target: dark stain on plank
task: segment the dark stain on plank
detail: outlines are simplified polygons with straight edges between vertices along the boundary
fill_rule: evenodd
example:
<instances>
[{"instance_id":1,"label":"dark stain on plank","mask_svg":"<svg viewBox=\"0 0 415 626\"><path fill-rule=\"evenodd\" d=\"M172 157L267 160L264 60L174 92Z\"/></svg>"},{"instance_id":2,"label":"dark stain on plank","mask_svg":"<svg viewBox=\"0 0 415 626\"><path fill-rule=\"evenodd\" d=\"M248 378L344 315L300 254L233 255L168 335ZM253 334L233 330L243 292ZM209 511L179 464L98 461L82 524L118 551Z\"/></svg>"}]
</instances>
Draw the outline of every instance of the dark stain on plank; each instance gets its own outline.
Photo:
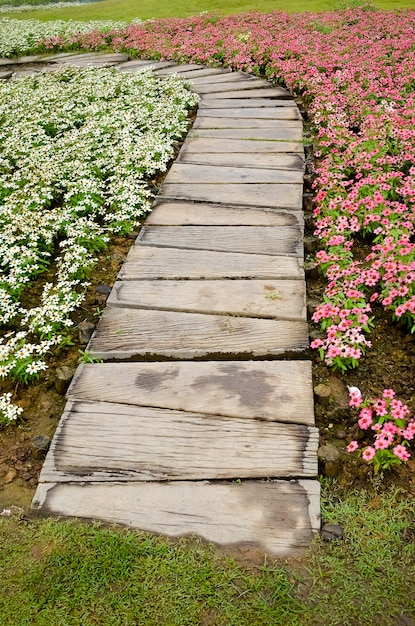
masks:
<instances>
[{"instance_id":1,"label":"dark stain on plank","mask_svg":"<svg viewBox=\"0 0 415 626\"><path fill-rule=\"evenodd\" d=\"M195 388L199 387L202 389L207 385L212 383L217 385L237 396L239 396L241 403L251 408L257 406L262 405L264 401L273 391L273 387L264 380L263 370L259 370L245 371L234 364L230 363L225 363L218 368L225 376L218 375L214 376L210 375L196 378L193 385Z\"/></svg>"}]
</instances>

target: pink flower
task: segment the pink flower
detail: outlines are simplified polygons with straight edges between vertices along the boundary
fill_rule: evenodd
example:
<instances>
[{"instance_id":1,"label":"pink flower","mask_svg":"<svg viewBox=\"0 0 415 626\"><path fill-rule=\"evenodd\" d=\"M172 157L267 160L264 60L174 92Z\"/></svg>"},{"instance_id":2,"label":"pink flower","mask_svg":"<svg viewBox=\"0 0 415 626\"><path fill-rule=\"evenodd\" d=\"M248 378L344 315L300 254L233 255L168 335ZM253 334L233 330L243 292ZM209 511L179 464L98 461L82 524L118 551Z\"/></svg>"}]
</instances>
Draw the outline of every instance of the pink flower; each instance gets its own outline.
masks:
<instances>
[{"instance_id":1,"label":"pink flower","mask_svg":"<svg viewBox=\"0 0 415 626\"><path fill-rule=\"evenodd\" d=\"M366 430L371 426L373 422L372 417L372 412L369 408L365 408L361 410L360 414L360 418L358 421L359 426L362 430Z\"/></svg>"},{"instance_id":2,"label":"pink flower","mask_svg":"<svg viewBox=\"0 0 415 626\"><path fill-rule=\"evenodd\" d=\"M373 447L369 446L363 451L362 456L363 460L367 461L365 462L370 462L374 457L376 453L376 451Z\"/></svg>"},{"instance_id":3,"label":"pink flower","mask_svg":"<svg viewBox=\"0 0 415 626\"><path fill-rule=\"evenodd\" d=\"M346 447L347 452L351 453L355 451L359 446L357 441L351 441L347 447L347 449Z\"/></svg>"},{"instance_id":4,"label":"pink flower","mask_svg":"<svg viewBox=\"0 0 415 626\"><path fill-rule=\"evenodd\" d=\"M403 461L407 461L410 457L412 455L410 455L405 447L401 445L397 445L397 446L393 448L393 452L399 459Z\"/></svg>"}]
</instances>

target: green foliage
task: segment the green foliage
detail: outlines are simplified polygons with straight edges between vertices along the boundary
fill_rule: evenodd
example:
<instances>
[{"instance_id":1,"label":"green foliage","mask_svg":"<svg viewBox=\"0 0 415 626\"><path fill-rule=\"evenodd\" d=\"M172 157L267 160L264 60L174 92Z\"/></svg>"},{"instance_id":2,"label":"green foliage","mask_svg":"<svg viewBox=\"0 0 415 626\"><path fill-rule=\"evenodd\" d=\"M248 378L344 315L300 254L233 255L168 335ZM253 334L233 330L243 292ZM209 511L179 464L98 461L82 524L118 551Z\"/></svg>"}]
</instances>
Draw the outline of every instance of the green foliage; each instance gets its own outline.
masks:
<instances>
[{"instance_id":1,"label":"green foliage","mask_svg":"<svg viewBox=\"0 0 415 626\"><path fill-rule=\"evenodd\" d=\"M323 522L338 523L344 527L345 541L326 543L318 539L301 561L275 562L266 559L255 567L242 566L232 558L220 556L214 548L192 538L173 541L139 532L119 530L96 524L89 525L48 520L27 523L11 519L0 519L0 574L2 581L0 600L0 624L18 626L80 626L146 625L187 626L209 625L222 626L353 626L410 624L415 608L413 582L415 575L415 548L413 524L415 513L415 499L395 489L372 496L366 492L354 492L344 495L333 480L323 479L322 507Z\"/></svg>"}]
</instances>

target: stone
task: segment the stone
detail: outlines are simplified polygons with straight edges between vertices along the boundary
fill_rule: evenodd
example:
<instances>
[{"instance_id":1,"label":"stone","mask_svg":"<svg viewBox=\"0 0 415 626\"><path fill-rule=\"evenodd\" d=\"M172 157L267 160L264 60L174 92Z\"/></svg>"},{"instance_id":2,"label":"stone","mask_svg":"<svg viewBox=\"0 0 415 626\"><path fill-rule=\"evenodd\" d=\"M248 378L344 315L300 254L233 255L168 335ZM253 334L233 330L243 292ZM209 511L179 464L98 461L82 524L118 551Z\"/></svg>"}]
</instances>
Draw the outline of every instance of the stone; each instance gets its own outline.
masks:
<instances>
[{"instance_id":1,"label":"stone","mask_svg":"<svg viewBox=\"0 0 415 626\"><path fill-rule=\"evenodd\" d=\"M96 297L95 297L97 305L104 305L106 302L110 293L111 293L111 287L108 285L98 285L95 290L96 292Z\"/></svg>"},{"instance_id":2,"label":"stone","mask_svg":"<svg viewBox=\"0 0 415 626\"><path fill-rule=\"evenodd\" d=\"M338 439L342 440L346 438L346 436L347 436L345 431L341 429L340 429L336 431L336 435L337 439Z\"/></svg>"},{"instance_id":3,"label":"stone","mask_svg":"<svg viewBox=\"0 0 415 626\"><path fill-rule=\"evenodd\" d=\"M321 531L321 536L324 541L339 541L343 540L344 536L344 532L343 527L337 524L329 523L324 525Z\"/></svg>"},{"instance_id":4,"label":"stone","mask_svg":"<svg viewBox=\"0 0 415 626\"><path fill-rule=\"evenodd\" d=\"M316 402L324 406L328 405L330 400L331 394L331 390L330 386L321 383L314 387L314 395Z\"/></svg>"},{"instance_id":5,"label":"stone","mask_svg":"<svg viewBox=\"0 0 415 626\"><path fill-rule=\"evenodd\" d=\"M32 446L34 450L34 454L36 458L43 458L46 454L50 446L51 441L49 437L42 435L36 435L32 440ZM27 478L30 479L31 475Z\"/></svg>"},{"instance_id":6,"label":"stone","mask_svg":"<svg viewBox=\"0 0 415 626\"><path fill-rule=\"evenodd\" d=\"M79 339L80 343L86 345L89 341L90 340L95 328L95 325L91 322L87 322L89 321L85 320L78 325L79 335Z\"/></svg>"},{"instance_id":7,"label":"stone","mask_svg":"<svg viewBox=\"0 0 415 626\"><path fill-rule=\"evenodd\" d=\"M17 474L16 470L15 469L11 469L6 475L3 479L3 483L6 484L10 484L16 478Z\"/></svg>"},{"instance_id":8,"label":"stone","mask_svg":"<svg viewBox=\"0 0 415 626\"><path fill-rule=\"evenodd\" d=\"M55 374L55 389L60 395L64 395L75 372L74 368L67 366L63 366L56 369Z\"/></svg>"},{"instance_id":9,"label":"stone","mask_svg":"<svg viewBox=\"0 0 415 626\"><path fill-rule=\"evenodd\" d=\"M331 444L327 444L319 447L318 452L319 467L321 474L327 477L337 477L340 471L341 459L341 454L337 447Z\"/></svg>"}]
</instances>

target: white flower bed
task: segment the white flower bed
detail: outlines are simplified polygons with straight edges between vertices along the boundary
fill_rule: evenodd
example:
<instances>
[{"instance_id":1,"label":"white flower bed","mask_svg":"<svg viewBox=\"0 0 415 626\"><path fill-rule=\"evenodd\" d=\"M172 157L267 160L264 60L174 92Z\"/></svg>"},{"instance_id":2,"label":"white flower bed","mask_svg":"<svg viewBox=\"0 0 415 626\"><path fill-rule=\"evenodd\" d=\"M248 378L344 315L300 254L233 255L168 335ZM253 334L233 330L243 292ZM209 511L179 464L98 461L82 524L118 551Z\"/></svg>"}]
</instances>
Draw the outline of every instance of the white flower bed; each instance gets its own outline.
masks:
<instances>
[{"instance_id":1,"label":"white flower bed","mask_svg":"<svg viewBox=\"0 0 415 626\"><path fill-rule=\"evenodd\" d=\"M79 2L76 1L72 2L58 2L46 4L34 5L26 4L28 5L19 5L15 6L11 5L0 5L0 13L27 12L31 11L44 10L56 9L69 8L81 6L85 6L85 2Z\"/></svg>"},{"instance_id":2,"label":"white flower bed","mask_svg":"<svg viewBox=\"0 0 415 626\"><path fill-rule=\"evenodd\" d=\"M26 381L36 377L45 366L43 358L51 347L62 341L66 329L72 325L71 314L83 300L87 274L96 261L95 253L106 246L110 233L125 233L134 228L139 218L150 208L151 196L146 179L165 169L174 152L174 143L188 129L187 110L196 104L197 99L177 77L158 80L150 70L134 74L119 73L114 69L80 68L65 66L57 71L14 80L0 84L0 330L0 376ZM20 301L38 275L51 270L52 262L54 275L45 284L37 306L27 309ZM6 400L4 396L0 403L0 422L14 414L12 409L4 410Z\"/></svg>"},{"instance_id":3,"label":"white flower bed","mask_svg":"<svg viewBox=\"0 0 415 626\"><path fill-rule=\"evenodd\" d=\"M44 22L37 20L24 20L10 19L5 17L0 19L0 57L13 57L31 53L36 50L40 41L53 37L62 36L67 37L76 33L87 33L96 30L103 32L113 29L121 28L126 26L127 22L97 21L81 22L57 20Z\"/></svg>"}]
</instances>

